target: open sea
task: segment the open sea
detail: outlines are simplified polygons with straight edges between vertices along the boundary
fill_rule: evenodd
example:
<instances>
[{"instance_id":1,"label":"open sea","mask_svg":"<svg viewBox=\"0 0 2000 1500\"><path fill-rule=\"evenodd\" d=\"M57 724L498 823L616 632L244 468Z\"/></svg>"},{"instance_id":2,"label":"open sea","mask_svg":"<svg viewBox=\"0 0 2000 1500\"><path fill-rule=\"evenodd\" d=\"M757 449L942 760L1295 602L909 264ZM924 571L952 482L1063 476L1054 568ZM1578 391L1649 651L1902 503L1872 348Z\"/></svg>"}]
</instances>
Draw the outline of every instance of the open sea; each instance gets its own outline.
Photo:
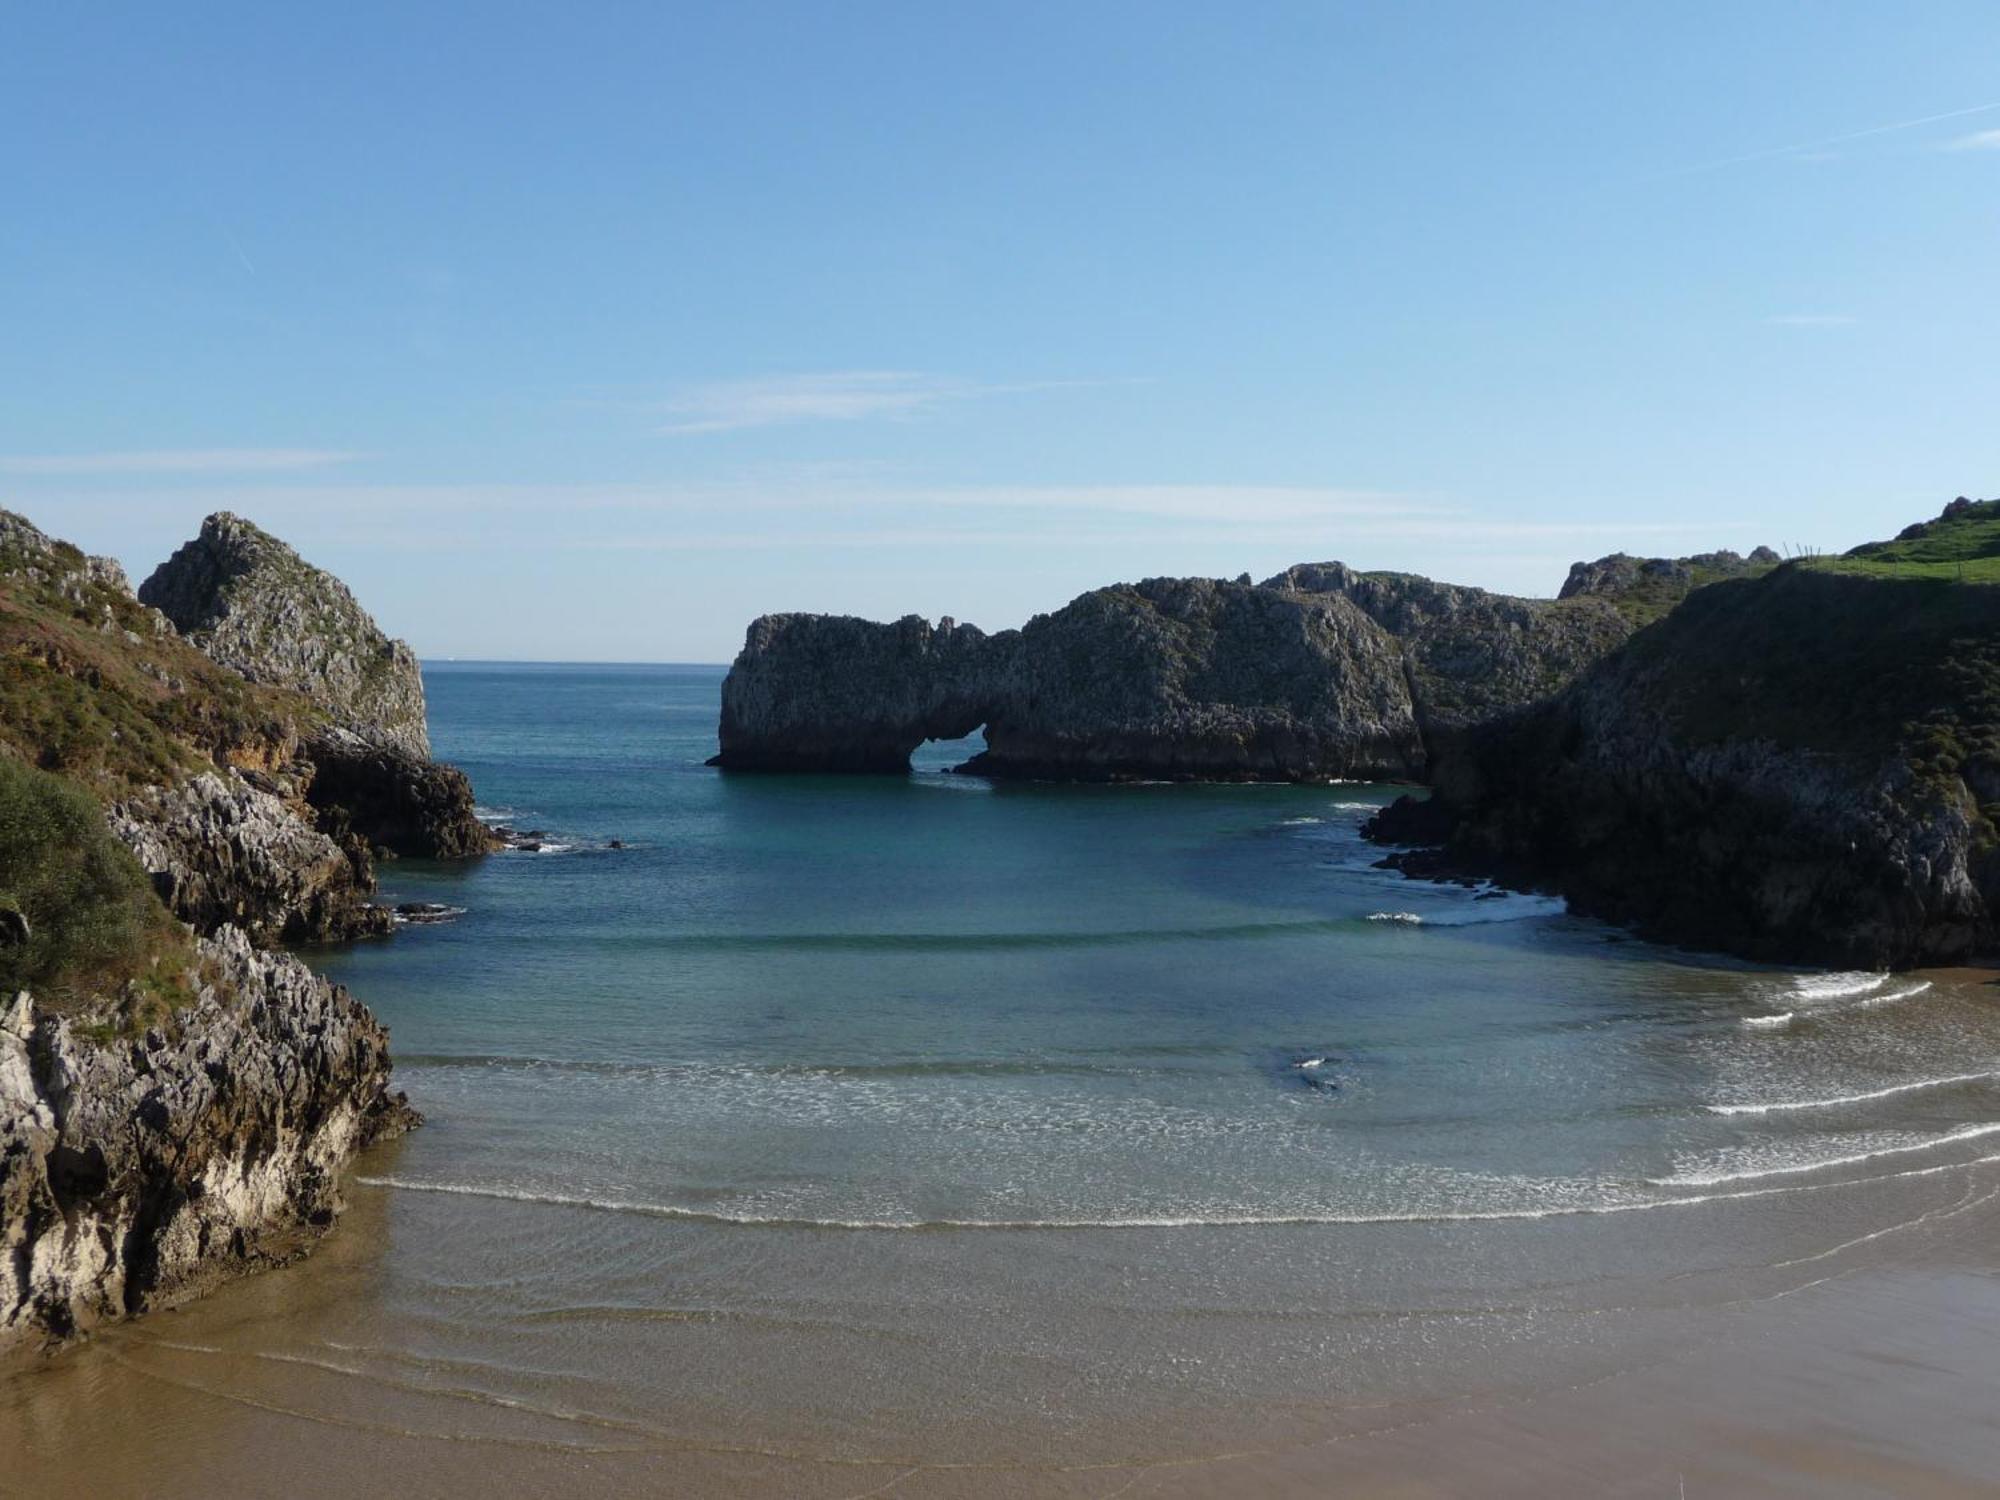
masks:
<instances>
[{"instance_id":1,"label":"open sea","mask_svg":"<svg viewBox=\"0 0 2000 1500\"><path fill-rule=\"evenodd\" d=\"M711 770L720 668L432 665L426 668L435 751L468 771L488 812L547 841L465 866L388 865L386 894L463 908L456 921L309 958L359 994L391 1026L399 1081L430 1123L360 1161L341 1228L310 1261L109 1335L78 1366L193 1453L164 1479L212 1482L251 1430L267 1476L328 1477L327 1433L363 1474L373 1453L425 1493L1196 1493L1231 1454L1325 1452L1329 1479L1340 1442L1440 1413L1535 1399L1712 1347L1971 1222L2000 1185L2000 1010L1986 976L1790 973L1646 946L1544 899L1412 882L1376 868L1358 829L1393 787L998 785L946 773L975 746L930 745L908 779L727 775Z\"/></svg>"}]
</instances>

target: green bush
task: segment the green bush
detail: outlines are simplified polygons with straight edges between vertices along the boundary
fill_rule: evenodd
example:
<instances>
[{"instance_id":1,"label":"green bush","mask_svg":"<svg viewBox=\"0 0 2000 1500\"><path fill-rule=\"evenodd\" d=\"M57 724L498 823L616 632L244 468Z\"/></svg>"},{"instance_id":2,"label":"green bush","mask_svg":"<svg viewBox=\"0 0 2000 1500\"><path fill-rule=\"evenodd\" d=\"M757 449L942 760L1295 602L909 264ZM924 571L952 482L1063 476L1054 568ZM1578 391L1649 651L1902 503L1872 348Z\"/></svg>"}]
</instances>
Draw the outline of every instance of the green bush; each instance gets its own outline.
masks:
<instances>
[{"instance_id":1,"label":"green bush","mask_svg":"<svg viewBox=\"0 0 2000 1500\"><path fill-rule=\"evenodd\" d=\"M150 1014L169 1007L182 991L191 954L186 935L162 905L143 870L106 827L102 808L89 793L60 777L0 755L0 996L30 989L45 1007L78 1011L94 1000L121 1000Z\"/></svg>"}]
</instances>

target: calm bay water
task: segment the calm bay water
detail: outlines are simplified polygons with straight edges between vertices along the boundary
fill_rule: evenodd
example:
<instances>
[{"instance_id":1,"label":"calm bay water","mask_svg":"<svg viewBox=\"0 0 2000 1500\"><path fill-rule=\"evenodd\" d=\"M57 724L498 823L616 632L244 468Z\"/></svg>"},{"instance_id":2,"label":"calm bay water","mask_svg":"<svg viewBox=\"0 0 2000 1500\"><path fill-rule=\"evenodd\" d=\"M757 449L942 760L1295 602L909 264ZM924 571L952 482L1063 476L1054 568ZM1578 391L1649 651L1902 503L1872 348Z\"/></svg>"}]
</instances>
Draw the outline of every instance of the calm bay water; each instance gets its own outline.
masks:
<instances>
[{"instance_id":1,"label":"calm bay water","mask_svg":"<svg viewBox=\"0 0 2000 1500\"><path fill-rule=\"evenodd\" d=\"M705 1488L860 1494L908 1464L965 1488L980 1474L1058 1487L1113 1465L1174 1464L1239 1443L1334 1442L1383 1411L1594 1380L1632 1356L1720 1337L1750 1309L1845 1273L1985 1203L2000 1159L2000 1012L1974 977L1785 974L1647 947L1536 899L1412 883L1375 869L1358 827L1392 788L996 786L943 773L967 747L929 746L906 779L725 776L710 769L719 669L435 666L427 671L436 751L466 768L494 816L548 833L548 848L459 867L390 866L390 894L465 908L457 921L315 958L391 1024L400 1080L431 1123L361 1162L350 1219L314 1260L191 1309L126 1334L121 1357L160 1381L367 1430L489 1444L448 1473L564 1476L603 1462Z\"/></svg>"}]
</instances>

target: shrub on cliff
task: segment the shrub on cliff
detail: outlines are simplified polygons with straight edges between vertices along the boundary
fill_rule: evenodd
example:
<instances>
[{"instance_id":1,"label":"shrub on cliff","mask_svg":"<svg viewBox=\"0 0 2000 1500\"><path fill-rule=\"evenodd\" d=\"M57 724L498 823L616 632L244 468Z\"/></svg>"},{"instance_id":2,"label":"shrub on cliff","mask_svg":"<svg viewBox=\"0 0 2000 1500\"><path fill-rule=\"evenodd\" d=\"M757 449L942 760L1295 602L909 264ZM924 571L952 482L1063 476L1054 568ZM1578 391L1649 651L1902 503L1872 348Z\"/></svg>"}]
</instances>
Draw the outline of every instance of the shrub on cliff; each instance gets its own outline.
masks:
<instances>
[{"instance_id":1,"label":"shrub on cliff","mask_svg":"<svg viewBox=\"0 0 2000 1500\"><path fill-rule=\"evenodd\" d=\"M75 1010L97 997L123 997L129 1014L135 1003L171 1001L191 958L185 933L166 911L134 858L107 830L103 810L89 793L57 776L0 755L0 995L30 989L45 1007Z\"/></svg>"}]
</instances>

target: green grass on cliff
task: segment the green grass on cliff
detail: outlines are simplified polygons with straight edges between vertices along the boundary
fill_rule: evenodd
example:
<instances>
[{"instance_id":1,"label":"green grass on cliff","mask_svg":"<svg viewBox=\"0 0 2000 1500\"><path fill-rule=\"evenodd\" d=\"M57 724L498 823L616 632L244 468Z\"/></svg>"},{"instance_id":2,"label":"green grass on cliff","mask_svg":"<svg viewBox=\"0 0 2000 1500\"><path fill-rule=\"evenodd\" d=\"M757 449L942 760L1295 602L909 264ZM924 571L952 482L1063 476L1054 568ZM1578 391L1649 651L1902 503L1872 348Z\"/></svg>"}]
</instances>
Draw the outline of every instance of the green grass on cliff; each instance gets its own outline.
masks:
<instances>
[{"instance_id":1,"label":"green grass on cliff","mask_svg":"<svg viewBox=\"0 0 2000 1500\"><path fill-rule=\"evenodd\" d=\"M1895 540L1865 544L1840 557L1812 559L1808 565L1815 570L1873 577L1934 580L1983 584L2000 583L2000 501L1955 502L1939 518L1910 528Z\"/></svg>"},{"instance_id":2,"label":"green grass on cliff","mask_svg":"<svg viewBox=\"0 0 2000 1500\"><path fill-rule=\"evenodd\" d=\"M289 755L297 730L314 720L315 712L300 696L254 685L215 663L174 634L157 632L157 617L119 590L85 577L83 553L57 542L53 558L0 543L0 746L33 765L70 776L111 801L152 784L171 783L219 762L267 766Z\"/></svg>"},{"instance_id":3,"label":"green grass on cliff","mask_svg":"<svg viewBox=\"0 0 2000 1500\"><path fill-rule=\"evenodd\" d=\"M59 777L0 756L0 996L29 989L46 1009L73 1012L89 1010L98 1018L95 1029L111 1032L143 1026L189 997L186 976L194 958L185 930L168 914L136 860L107 830L102 807L85 790Z\"/></svg>"}]
</instances>

